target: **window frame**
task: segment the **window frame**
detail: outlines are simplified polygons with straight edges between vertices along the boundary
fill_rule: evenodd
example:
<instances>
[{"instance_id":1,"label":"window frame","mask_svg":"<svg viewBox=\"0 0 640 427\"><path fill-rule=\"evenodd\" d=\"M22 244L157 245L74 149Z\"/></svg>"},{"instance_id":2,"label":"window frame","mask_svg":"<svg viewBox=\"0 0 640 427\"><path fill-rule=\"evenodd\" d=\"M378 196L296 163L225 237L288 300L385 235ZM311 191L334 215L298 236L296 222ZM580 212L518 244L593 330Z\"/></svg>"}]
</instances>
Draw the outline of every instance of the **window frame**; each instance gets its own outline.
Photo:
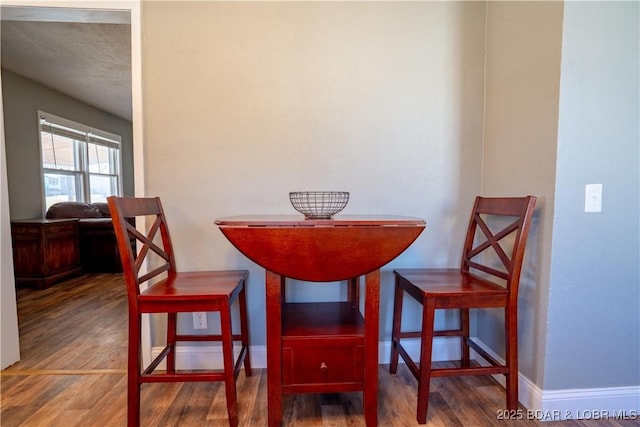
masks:
<instances>
[{"instance_id":1,"label":"window frame","mask_svg":"<svg viewBox=\"0 0 640 427\"><path fill-rule=\"evenodd\" d=\"M122 159L122 136L89 126L42 111L37 110L37 118L39 149L39 161L43 214L43 218L47 212L46 174L65 175L75 177L75 196L77 201L91 203L91 176L115 178L115 195L119 196L123 194ZM65 169L45 168L43 154L43 132L52 133L72 138L74 142L73 153L77 161L77 167L72 170ZM89 147L92 144L116 150L117 159L110 158L108 163L113 165L114 169L113 173L91 172L89 162ZM51 132L52 128L47 128L43 120L48 124L57 127L58 132ZM114 154L110 150L110 157Z\"/></svg>"}]
</instances>

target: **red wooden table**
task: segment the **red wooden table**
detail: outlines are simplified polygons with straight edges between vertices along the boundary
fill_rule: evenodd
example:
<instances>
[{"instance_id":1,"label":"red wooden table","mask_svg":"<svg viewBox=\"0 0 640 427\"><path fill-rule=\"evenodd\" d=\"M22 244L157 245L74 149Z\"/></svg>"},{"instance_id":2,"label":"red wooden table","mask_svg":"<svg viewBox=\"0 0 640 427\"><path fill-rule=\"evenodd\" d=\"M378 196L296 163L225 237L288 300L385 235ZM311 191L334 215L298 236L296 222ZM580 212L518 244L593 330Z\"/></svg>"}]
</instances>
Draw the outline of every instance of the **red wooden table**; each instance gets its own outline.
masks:
<instances>
[{"instance_id":1,"label":"red wooden table","mask_svg":"<svg viewBox=\"0 0 640 427\"><path fill-rule=\"evenodd\" d=\"M368 427L377 426L379 302L380 268L403 252L419 235L426 225L422 219L397 216L338 216L332 219L309 220L299 216L242 216L219 218L216 222L222 232L237 249L254 262L266 269L266 295L268 418L269 427L280 426L282 415L282 394L363 391L364 418ZM317 303L290 303L285 300L284 287L286 277L308 282L349 281L348 300L343 302ZM359 277L365 275L364 318L359 310Z\"/></svg>"}]
</instances>

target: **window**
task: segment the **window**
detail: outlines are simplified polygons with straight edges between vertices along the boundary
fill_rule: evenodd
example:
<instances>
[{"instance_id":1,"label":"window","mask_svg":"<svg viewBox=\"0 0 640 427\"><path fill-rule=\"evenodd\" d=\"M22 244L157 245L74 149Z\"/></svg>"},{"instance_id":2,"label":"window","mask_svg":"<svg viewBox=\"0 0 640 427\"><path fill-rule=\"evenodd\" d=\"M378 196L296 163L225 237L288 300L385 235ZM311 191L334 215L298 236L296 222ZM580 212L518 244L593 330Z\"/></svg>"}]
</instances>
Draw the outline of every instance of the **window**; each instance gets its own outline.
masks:
<instances>
[{"instance_id":1,"label":"window","mask_svg":"<svg viewBox=\"0 0 640 427\"><path fill-rule=\"evenodd\" d=\"M120 157L121 137L55 116L47 113L39 112L40 138L45 211L54 203L64 201L105 202L108 195L121 195L121 161Z\"/></svg>"}]
</instances>

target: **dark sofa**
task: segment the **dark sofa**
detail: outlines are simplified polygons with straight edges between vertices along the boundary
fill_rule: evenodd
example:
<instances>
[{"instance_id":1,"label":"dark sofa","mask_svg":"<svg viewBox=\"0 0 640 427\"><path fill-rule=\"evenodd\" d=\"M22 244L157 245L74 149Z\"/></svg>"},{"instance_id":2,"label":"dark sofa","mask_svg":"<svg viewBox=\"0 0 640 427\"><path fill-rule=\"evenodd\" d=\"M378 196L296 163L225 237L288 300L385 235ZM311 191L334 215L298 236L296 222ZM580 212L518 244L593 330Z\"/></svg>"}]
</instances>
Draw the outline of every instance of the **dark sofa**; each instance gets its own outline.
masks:
<instances>
[{"instance_id":1,"label":"dark sofa","mask_svg":"<svg viewBox=\"0 0 640 427\"><path fill-rule=\"evenodd\" d=\"M120 257L109 211L107 203L64 202L60 202L51 206L46 213L46 219L78 218L80 260L83 271L88 273L109 272L122 272L122 267Z\"/></svg>"}]
</instances>

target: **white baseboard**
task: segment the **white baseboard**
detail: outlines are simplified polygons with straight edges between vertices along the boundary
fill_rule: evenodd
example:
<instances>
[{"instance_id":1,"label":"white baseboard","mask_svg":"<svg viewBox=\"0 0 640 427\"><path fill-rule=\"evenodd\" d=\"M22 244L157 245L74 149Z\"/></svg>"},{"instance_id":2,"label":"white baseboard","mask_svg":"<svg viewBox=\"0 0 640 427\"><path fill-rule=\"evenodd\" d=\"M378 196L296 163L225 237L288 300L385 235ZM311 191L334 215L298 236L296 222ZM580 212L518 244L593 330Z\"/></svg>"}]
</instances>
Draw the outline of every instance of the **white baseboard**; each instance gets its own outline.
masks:
<instances>
[{"instance_id":1,"label":"white baseboard","mask_svg":"<svg viewBox=\"0 0 640 427\"><path fill-rule=\"evenodd\" d=\"M541 389L521 372L519 378L519 401L527 410L527 417L542 421L553 421L569 419L640 419L640 386L583 389L549 390ZM220 346L206 345L178 346L176 356L177 369L220 369L222 365L222 354ZM456 360L460 358L460 347L458 339L454 337L437 337L434 339L432 361ZM253 368L266 369L266 346L251 346L249 351ZM419 359L420 344L418 339L404 339L402 344L414 360ZM388 364L390 360L391 341L379 342L379 363ZM502 358L496 354L481 341L475 338L477 343L498 361L503 362ZM155 346L152 350L152 359L158 355L162 348ZM495 375L494 377L501 385L505 384L503 375ZM235 347L235 356L240 348ZM483 359L479 357L474 358L479 361ZM162 365L158 368L163 369Z\"/></svg>"},{"instance_id":2,"label":"white baseboard","mask_svg":"<svg viewBox=\"0 0 640 427\"><path fill-rule=\"evenodd\" d=\"M601 420L606 419L621 419L640 420L640 386L581 389L551 390L543 390L521 373L519 373L519 401L527 410L527 417L541 421L553 421L575 419ZM476 337L475 342L502 364L504 360ZM501 385L505 386L505 378L502 374L493 376ZM479 361L483 359L480 357L474 358ZM472 351L472 357L476 353Z\"/></svg>"},{"instance_id":3,"label":"white baseboard","mask_svg":"<svg viewBox=\"0 0 640 427\"><path fill-rule=\"evenodd\" d=\"M542 409L543 413L559 415L559 419L617 419L640 420L640 386L633 386L629 387L617 387L593 389L549 390L543 392Z\"/></svg>"}]
</instances>

